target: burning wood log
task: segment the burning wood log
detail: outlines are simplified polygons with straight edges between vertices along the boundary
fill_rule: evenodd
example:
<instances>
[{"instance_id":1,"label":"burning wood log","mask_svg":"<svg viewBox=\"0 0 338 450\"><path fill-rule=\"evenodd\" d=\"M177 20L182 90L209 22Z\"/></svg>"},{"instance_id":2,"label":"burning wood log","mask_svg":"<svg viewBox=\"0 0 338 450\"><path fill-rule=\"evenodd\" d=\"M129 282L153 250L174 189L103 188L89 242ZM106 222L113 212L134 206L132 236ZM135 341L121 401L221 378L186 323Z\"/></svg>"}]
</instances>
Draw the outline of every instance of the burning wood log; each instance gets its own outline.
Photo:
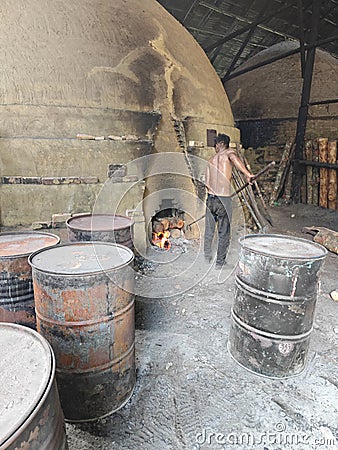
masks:
<instances>
[{"instance_id":1,"label":"burning wood log","mask_svg":"<svg viewBox=\"0 0 338 450\"><path fill-rule=\"evenodd\" d=\"M338 254L338 232L322 227L317 227L314 226L310 227L304 227L302 230L303 233L308 233L314 236L313 241L321 244L327 248L330 251Z\"/></svg>"},{"instance_id":2,"label":"burning wood log","mask_svg":"<svg viewBox=\"0 0 338 450\"><path fill-rule=\"evenodd\" d=\"M330 209L337 210L337 171L334 169L329 169L328 178L328 206ZM330 141L328 144L328 163L336 164L337 158L337 141Z\"/></svg>"},{"instance_id":3,"label":"burning wood log","mask_svg":"<svg viewBox=\"0 0 338 450\"><path fill-rule=\"evenodd\" d=\"M327 208L328 204L328 169L324 168L320 168L320 175L319 206ZM319 162L327 163L328 147L328 138L318 138L319 154Z\"/></svg>"},{"instance_id":4,"label":"burning wood log","mask_svg":"<svg viewBox=\"0 0 338 450\"><path fill-rule=\"evenodd\" d=\"M168 250L169 249L171 245L169 239L168 239L170 236L170 232L167 230L162 232L157 233L153 233L152 243L156 246L162 249Z\"/></svg>"}]
</instances>

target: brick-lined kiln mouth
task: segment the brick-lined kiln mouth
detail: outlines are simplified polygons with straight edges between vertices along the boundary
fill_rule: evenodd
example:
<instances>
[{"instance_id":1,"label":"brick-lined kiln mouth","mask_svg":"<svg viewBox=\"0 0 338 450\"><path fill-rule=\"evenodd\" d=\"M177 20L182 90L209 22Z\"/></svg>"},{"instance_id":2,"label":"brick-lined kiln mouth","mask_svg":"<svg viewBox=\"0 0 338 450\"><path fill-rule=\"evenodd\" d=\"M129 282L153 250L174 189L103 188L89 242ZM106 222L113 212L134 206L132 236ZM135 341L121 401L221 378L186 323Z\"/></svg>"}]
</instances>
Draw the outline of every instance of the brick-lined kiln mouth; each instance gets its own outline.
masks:
<instances>
[{"instance_id":1,"label":"brick-lined kiln mouth","mask_svg":"<svg viewBox=\"0 0 338 450\"><path fill-rule=\"evenodd\" d=\"M185 223L184 216L184 211L172 206L165 208L160 208L153 216L151 220L151 244L164 250L169 250L174 239L184 238L184 227ZM166 199L160 204L173 203L172 199Z\"/></svg>"}]
</instances>

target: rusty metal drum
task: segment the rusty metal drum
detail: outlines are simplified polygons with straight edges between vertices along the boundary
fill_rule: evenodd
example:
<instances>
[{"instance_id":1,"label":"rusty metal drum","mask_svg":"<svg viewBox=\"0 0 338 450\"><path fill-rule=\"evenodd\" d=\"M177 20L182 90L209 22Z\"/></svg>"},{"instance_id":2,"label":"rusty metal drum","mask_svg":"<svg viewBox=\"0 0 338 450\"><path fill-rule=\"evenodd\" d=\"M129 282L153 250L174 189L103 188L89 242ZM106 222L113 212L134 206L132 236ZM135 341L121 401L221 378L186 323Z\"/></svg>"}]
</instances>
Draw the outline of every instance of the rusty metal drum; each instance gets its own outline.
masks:
<instances>
[{"instance_id":1,"label":"rusty metal drum","mask_svg":"<svg viewBox=\"0 0 338 450\"><path fill-rule=\"evenodd\" d=\"M20 325L8 323L0 323L0 381L1 385L0 394L1 413L0 418L0 448L6 450L28 449L33 450L64 450L68 449L65 429L64 418L59 399L55 378L55 359L51 348L47 341L34 330Z\"/></svg>"},{"instance_id":2,"label":"rusty metal drum","mask_svg":"<svg viewBox=\"0 0 338 450\"><path fill-rule=\"evenodd\" d=\"M0 234L0 322L7 322L21 324L35 329L36 325L34 305L34 296L32 280L32 271L28 259L30 254L42 248L56 245L60 242L60 238L54 234L30 231L4 233Z\"/></svg>"},{"instance_id":3,"label":"rusty metal drum","mask_svg":"<svg viewBox=\"0 0 338 450\"><path fill-rule=\"evenodd\" d=\"M272 378L284 378L301 373L305 369L317 298L320 269L327 253L326 249L320 245L304 239L282 235L250 235L240 238L241 250L235 281L235 299L231 316L231 326L228 347L230 353L237 362L247 369L258 374Z\"/></svg>"},{"instance_id":4,"label":"rusty metal drum","mask_svg":"<svg viewBox=\"0 0 338 450\"><path fill-rule=\"evenodd\" d=\"M75 216L67 220L66 224L68 232L68 238L70 242L79 241L98 241L111 242L123 245L133 250L133 243L134 221L130 218L125 216L112 214L82 214L84 215Z\"/></svg>"},{"instance_id":5,"label":"rusty metal drum","mask_svg":"<svg viewBox=\"0 0 338 450\"><path fill-rule=\"evenodd\" d=\"M101 242L80 242L65 244L36 252L30 256L29 260L32 267L38 330L50 343L56 356L57 372L57 380L62 406L66 420L73 422L91 421L111 414L124 406L132 394L136 380L135 365L135 345L134 300L133 289L134 277L131 265L134 257L132 251L126 247L118 244Z\"/></svg>"}]
</instances>

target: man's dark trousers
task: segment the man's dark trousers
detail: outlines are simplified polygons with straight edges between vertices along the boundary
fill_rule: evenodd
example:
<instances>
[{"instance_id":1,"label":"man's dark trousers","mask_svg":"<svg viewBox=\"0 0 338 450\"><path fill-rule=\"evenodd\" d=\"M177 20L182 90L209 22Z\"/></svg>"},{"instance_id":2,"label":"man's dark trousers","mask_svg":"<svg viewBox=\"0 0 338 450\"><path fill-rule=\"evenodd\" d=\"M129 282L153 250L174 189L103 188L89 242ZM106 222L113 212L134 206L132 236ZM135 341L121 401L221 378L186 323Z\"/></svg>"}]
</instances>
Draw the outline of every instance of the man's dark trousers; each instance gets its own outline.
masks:
<instances>
[{"instance_id":1,"label":"man's dark trousers","mask_svg":"<svg viewBox=\"0 0 338 450\"><path fill-rule=\"evenodd\" d=\"M206 204L205 238L204 239L204 254L207 259L211 259L212 255L212 243L215 231L216 223L218 227L218 244L216 261L216 265L223 265L225 262L230 241L230 226L232 211L231 197L221 196L216 196L208 193Z\"/></svg>"}]
</instances>

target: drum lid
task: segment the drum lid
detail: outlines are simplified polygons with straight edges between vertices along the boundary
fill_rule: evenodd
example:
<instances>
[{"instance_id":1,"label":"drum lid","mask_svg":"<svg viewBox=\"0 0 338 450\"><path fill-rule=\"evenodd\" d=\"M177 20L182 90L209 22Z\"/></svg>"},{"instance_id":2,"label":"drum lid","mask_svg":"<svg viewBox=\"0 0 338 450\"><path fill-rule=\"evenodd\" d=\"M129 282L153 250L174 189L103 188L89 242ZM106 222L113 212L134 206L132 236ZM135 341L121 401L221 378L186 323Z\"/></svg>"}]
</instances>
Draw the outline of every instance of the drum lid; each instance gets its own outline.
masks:
<instances>
[{"instance_id":1,"label":"drum lid","mask_svg":"<svg viewBox=\"0 0 338 450\"><path fill-rule=\"evenodd\" d=\"M132 251L126 247L119 244L93 241L94 242L83 242L69 243L41 250L31 255L29 261L33 269L58 275L79 275L99 273L119 268L129 263L133 260L134 256Z\"/></svg>"},{"instance_id":2,"label":"drum lid","mask_svg":"<svg viewBox=\"0 0 338 450\"><path fill-rule=\"evenodd\" d=\"M270 234L272 235L258 235L247 235L240 238L239 241L243 248L263 255L280 258L305 260L312 259L320 259L326 256L327 250L321 245L301 238L284 235Z\"/></svg>"},{"instance_id":3,"label":"drum lid","mask_svg":"<svg viewBox=\"0 0 338 450\"><path fill-rule=\"evenodd\" d=\"M111 231L118 230L130 227L133 223L133 220L128 217L120 215L106 214L96 214L90 215L88 214L70 218L67 222L67 226L71 229L82 231Z\"/></svg>"},{"instance_id":4,"label":"drum lid","mask_svg":"<svg viewBox=\"0 0 338 450\"><path fill-rule=\"evenodd\" d=\"M0 233L0 258L6 258L22 256L27 256L36 251L42 248L52 246L57 244L60 242L60 238L58 236L48 233L43 233L31 231L25 232Z\"/></svg>"},{"instance_id":5,"label":"drum lid","mask_svg":"<svg viewBox=\"0 0 338 450\"><path fill-rule=\"evenodd\" d=\"M1 386L0 393L0 446L14 434L32 414L47 388L52 375L53 363L53 358L50 346L44 338L35 331L31 329L20 325L5 323L0 323L0 382Z\"/></svg>"}]
</instances>

